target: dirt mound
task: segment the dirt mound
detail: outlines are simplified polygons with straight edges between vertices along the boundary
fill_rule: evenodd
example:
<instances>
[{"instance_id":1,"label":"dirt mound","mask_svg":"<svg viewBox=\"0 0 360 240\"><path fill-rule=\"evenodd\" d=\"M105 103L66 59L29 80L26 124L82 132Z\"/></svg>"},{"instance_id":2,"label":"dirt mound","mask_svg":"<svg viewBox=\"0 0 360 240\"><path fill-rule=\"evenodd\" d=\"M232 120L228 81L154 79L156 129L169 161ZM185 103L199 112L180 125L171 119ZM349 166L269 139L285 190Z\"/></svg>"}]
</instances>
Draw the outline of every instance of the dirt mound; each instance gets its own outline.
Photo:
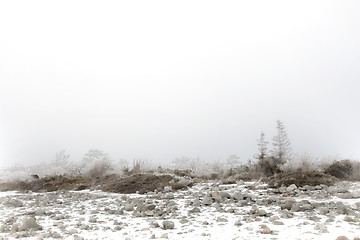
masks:
<instances>
[{"instance_id":1,"label":"dirt mound","mask_svg":"<svg viewBox=\"0 0 360 240\"><path fill-rule=\"evenodd\" d=\"M310 171L304 172L298 171L300 172L281 173L266 179L270 187L274 187L289 186L292 184L294 184L299 187L306 186L304 185L314 186L322 184L329 186L334 184L336 180L334 177L324 173L315 171Z\"/></svg>"},{"instance_id":2,"label":"dirt mound","mask_svg":"<svg viewBox=\"0 0 360 240\"><path fill-rule=\"evenodd\" d=\"M139 192L140 194L156 190L162 190L166 186L171 186L173 190L176 190L186 188L186 186L181 184L177 183L173 177L169 175L162 175L156 176L158 175L144 174L139 174L123 178L112 179L108 182L105 182L102 186L103 191L119 193L134 193Z\"/></svg>"},{"instance_id":3,"label":"dirt mound","mask_svg":"<svg viewBox=\"0 0 360 240\"><path fill-rule=\"evenodd\" d=\"M156 190L154 189L161 190L166 186L171 186L173 191L186 188L186 186L177 182L178 181L171 176L167 175L139 174L123 178L115 174L111 174L102 178L94 179L85 178L80 176L64 176L66 175L49 176L42 178L26 181L11 182L0 184L0 191L6 191L17 190L22 191L29 190L35 192L48 192L60 190L82 190L91 188L93 186L99 186L103 191L119 193L144 193Z\"/></svg>"},{"instance_id":4,"label":"dirt mound","mask_svg":"<svg viewBox=\"0 0 360 240\"><path fill-rule=\"evenodd\" d=\"M36 179L29 181L18 181L0 184L0 191L5 191L18 190L22 191L29 190L35 192L39 192L44 191L48 192L60 190L77 190L86 189L91 186L91 180L89 179L78 176L70 176L59 175L55 176L47 176L42 178Z\"/></svg>"}]
</instances>

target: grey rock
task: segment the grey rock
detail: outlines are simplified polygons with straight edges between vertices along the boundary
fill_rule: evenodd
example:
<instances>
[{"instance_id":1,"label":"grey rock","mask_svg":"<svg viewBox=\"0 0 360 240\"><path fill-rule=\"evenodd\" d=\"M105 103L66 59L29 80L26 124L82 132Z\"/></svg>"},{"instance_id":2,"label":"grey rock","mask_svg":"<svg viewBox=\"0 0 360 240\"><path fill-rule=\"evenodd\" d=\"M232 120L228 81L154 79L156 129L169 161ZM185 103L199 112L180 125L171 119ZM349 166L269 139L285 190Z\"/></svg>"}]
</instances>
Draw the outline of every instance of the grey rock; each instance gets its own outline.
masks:
<instances>
[{"instance_id":1,"label":"grey rock","mask_svg":"<svg viewBox=\"0 0 360 240\"><path fill-rule=\"evenodd\" d=\"M216 221L219 222L228 222L228 220L227 219L222 217L218 217Z\"/></svg>"},{"instance_id":2,"label":"grey rock","mask_svg":"<svg viewBox=\"0 0 360 240\"><path fill-rule=\"evenodd\" d=\"M285 224L281 221L273 221L272 223L275 225L283 225Z\"/></svg>"},{"instance_id":3,"label":"grey rock","mask_svg":"<svg viewBox=\"0 0 360 240\"><path fill-rule=\"evenodd\" d=\"M328 233L327 226L324 224L317 224L314 229L317 230L318 230L322 233Z\"/></svg>"},{"instance_id":4,"label":"grey rock","mask_svg":"<svg viewBox=\"0 0 360 240\"><path fill-rule=\"evenodd\" d=\"M188 211L190 213L200 213L201 212L200 208L196 207Z\"/></svg>"},{"instance_id":5,"label":"grey rock","mask_svg":"<svg viewBox=\"0 0 360 240\"><path fill-rule=\"evenodd\" d=\"M319 214L324 215L328 214L329 212L329 208L327 207L320 207L319 210Z\"/></svg>"},{"instance_id":6,"label":"grey rock","mask_svg":"<svg viewBox=\"0 0 360 240\"><path fill-rule=\"evenodd\" d=\"M266 216L267 214L267 212L265 210L261 209L262 210L258 210L257 213L258 216Z\"/></svg>"},{"instance_id":7,"label":"grey rock","mask_svg":"<svg viewBox=\"0 0 360 240\"><path fill-rule=\"evenodd\" d=\"M227 192L219 192L220 195L222 199L230 199L231 197L231 195Z\"/></svg>"},{"instance_id":8,"label":"grey rock","mask_svg":"<svg viewBox=\"0 0 360 240\"><path fill-rule=\"evenodd\" d=\"M89 219L89 222L92 223L96 223L97 221L97 219L93 216L92 215Z\"/></svg>"},{"instance_id":9,"label":"grey rock","mask_svg":"<svg viewBox=\"0 0 360 240\"><path fill-rule=\"evenodd\" d=\"M301 204L299 203L294 203L291 208L290 210L293 212L299 212L301 209Z\"/></svg>"},{"instance_id":10,"label":"grey rock","mask_svg":"<svg viewBox=\"0 0 360 240\"><path fill-rule=\"evenodd\" d=\"M42 230L42 227L37 223L35 218L33 217L25 217L22 222L22 224L19 228L20 231L28 231L32 230L36 231L38 230Z\"/></svg>"},{"instance_id":11,"label":"grey rock","mask_svg":"<svg viewBox=\"0 0 360 240\"><path fill-rule=\"evenodd\" d=\"M283 210L284 209L291 210L292 207L294 203L293 201L287 201L283 204L281 204L281 209Z\"/></svg>"},{"instance_id":12,"label":"grey rock","mask_svg":"<svg viewBox=\"0 0 360 240\"><path fill-rule=\"evenodd\" d=\"M154 216L154 211L152 210L146 210L145 213L145 215L151 217L149 216Z\"/></svg>"},{"instance_id":13,"label":"grey rock","mask_svg":"<svg viewBox=\"0 0 360 240\"><path fill-rule=\"evenodd\" d=\"M171 192L172 191L172 187L170 186L165 186L163 190L165 192Z\"/></svg>"},{"instance_id":14,"label":"grey rock","mask_svg":"<svg viewBox=\"0 0 360 240\"><path fill-rule=\"evenodd\" d=\"M305 204L300 208L304 211L309 211L313 210L313 206L312 208L311 204Z\"/></svg>"},{"instance_id":15,"label":"grey rock","mask_svg":"<svg viewBox=\"0 0 360 240\"><path fill-rule=\"evenodd\" d=\"M195 199L192 203L193 206L197 207L201 206L200 200L199 199Z\"/></svg>"},{"instance_id":16,"label":"grey rock","mask_svg":"<svg viewBox=\"0 0 360 240\"><path fill-rule=\"evenodd\" d=\"M125 211L133 211L134 209L134 205L132 204L126 204L124 208Z\"/></svg>"},{"instance_id":17,"label":"grey rock","mask_svg":"<svg viewBox=\"0 0 360 240\"><path fill-rule=\"evenodd\" d=\"M217 202L221 202L222 200L222 198L219 192L216 191L211 193L211 197Z\"/></svg>"},{"instance_id":18,"label":"grey rock","mask_svg":"<svg viewBox=\"0 0 360 240\"><path fill-rule=\"evenodd\" d=\"M166 194L165 194L164 198L167 199L174 199L174 194L172 193L168 193Z\"/></svg>"},{"instance_id":19,"label":"grey rock","mask_svg":"<svg viewBox=\"0 0 360 240\"><path fill-rule=\"evenodd\" d=\"M295 184L291 184L290 186L286 188L286 192L292 192L297 189L297 186Z\"/></svg>"},{"instance_id":20,"label":"grey rock","mask_svg":"<svg viewBox=\"0 0 360 240\"><path fill-rule=\"evenodd\" d=\"M175 225L176 224L172 221L166 220L167 221L163 221L163 229L166 230L170 229L174 229Z\"/></svg>"},{"instance_id":21,"label":"grey rock","mask_svg":"<svg viewBox=\"0 0 360 240\"><path fill-rule=\"evenodd\" d=\"M337 240L348 240L350 239L345 236L340 236L335 239Z\"/></svg>"},{"instance_id":22,"label":"grey rock","mask_svg":"<svg viewBox=\"0 0 360 240\"><path fill-rule=\"evenodd\" d=\"M146 205L145 209L148 210L154 210L156 206L157 205L151 204L147 204L149 205Z\"/></svg>"},{"instance_id":23,"label":"grey rock","mask_svg":"<svg viewBox=\"0 0 360 240\"><path fill-rule=\"evenodd\" d=\"M7 207L12 207L17 208L22 207L24 206L23 202L19 201L21 200L14 199L10 199L6 201L5 200L4 205Z\"/></svg>"},{"instance_id":24,"label":"grey rock","mask_svg":"<svg viewBox=\"0 0 360 240\"><path fill-rule=\"evenodd\" d=\"M236 221L234 225L237 226L242 226L243 225L241 221L239 220L237 221Z\"/></svg>"},{"instance_id":25,"label":"grey rock","mask_svg":"<svg viewBox=\"0 0 360 240\"><path fill-rule=\"evenodd\" d=\"M232 197L236 200L240 201L238 200L244 200L245 199L244 195L240 192L235 192L237 193L234 193Z\"/></svg>"},{"instance_id":26,"label":"grey rock","mask_svg":"<svg viewBox=\"0 0 360 240\"><path fill-rule=\"evenodd\" d=\"M188 186L192 184L192 182L188 179L184 178L180 178L179 182L178 183L183 185Z\"/></svg>"},{"instance_id":27,"label":"grey rock","mask_svg":"<svg viewBox=\"0 0 360 240\"><path fill-rule=\"evenodd\" d=\"M205 196L202 201L203 204L209 206L207 205L211 205L213 201L211 197L207 196Z\"/></svg>"}]
</instances>

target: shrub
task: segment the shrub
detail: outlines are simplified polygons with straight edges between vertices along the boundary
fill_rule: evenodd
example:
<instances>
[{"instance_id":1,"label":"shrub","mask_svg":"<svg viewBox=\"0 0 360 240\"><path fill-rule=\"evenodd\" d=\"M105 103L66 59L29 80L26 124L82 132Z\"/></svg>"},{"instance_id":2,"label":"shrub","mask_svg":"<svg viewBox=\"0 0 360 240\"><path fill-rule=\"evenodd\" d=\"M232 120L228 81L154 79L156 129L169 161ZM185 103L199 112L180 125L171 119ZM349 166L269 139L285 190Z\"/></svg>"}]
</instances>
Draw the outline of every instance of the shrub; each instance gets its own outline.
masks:
<instances>
[{"instance_id":1,"label":"shrub","mask_svg":"<svg viewBox=\"0 0 360 240\"><path fill-rule=\"evenodd\" d=\"M333 176L340 179L350 179L353 173L353 165L351 161L349 160L343 160L339 161L336 161L334 162L324 170L324 172Z\"/></svg>"},{"instance_id":2,"label":"shrub","mask_svg":"<svg viewBox=\"0 0 360 240\"><path fill-rule=\"evenodd\" d=\"M334 177L324 173L316 171L310 171L306 172L300 171L302 172L296 172L282 173L278 174L266 179L268 182L270 187L274 187L289 186L293 184L294 184L299 187L302 187L306 185L312 186L321 185L321 184L329 186L334 184L336 180Z\"/></svg>"},{"instance_id":3,"label":"shrub","mask_svg":"<svg viewBox=\"0 0 360 240\"><path fill-rule=\"evenodd\" d=\"M259 168L262 174L263 174L268 177L276 174L281 173L281 171L280 167L282 164L282 160L273 156L271 156L260 160L258 163Z\"/></svg>"},{"instance_id":4,"label":"shrub","mask_svg":"<svg viewBox=\"0 0 360 240\"><path fill-rule=\"evenodd\" d=\"M82 162L83 166L83 170L82 170L86 177L87 176L88 176L92 178L100 178L106 175L108 172L112 167L111 162L109 159L108 155L98 150L91 150L87 153L86 153L84 157Z\"/></svg>"}]
</instances>

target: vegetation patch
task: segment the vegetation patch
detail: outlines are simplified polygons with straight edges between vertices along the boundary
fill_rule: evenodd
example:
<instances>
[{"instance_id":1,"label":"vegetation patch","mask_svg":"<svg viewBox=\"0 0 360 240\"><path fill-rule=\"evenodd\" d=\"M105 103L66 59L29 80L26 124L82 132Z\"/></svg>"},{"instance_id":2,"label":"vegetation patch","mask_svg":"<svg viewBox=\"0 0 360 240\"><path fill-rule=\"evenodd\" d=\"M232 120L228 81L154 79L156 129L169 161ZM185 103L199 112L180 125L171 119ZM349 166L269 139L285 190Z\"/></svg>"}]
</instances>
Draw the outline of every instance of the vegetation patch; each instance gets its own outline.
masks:
<instances>
[{"instance_id":1,"label":"vegetation patch","mask_svg":"<svg viewBox=\"0 0 360 240\"><path fill-rule=\"evenodd\" d=\"M315 171L309 171L305 172L301 171L296 171L298 172L281 173L273 176L266 179L270 187L277 187L286 186L286 187L291 185L294 184L299 187L302 187L306 185L311 186L315 186L323 184L328 186L332 185L336 182L336 178L330 175L321 172Z\"/></svg>"},{"instance_id":2,"label":"vegetation patch","mask_svg":"<svg viewBox=\"0 0 360 240\"><path fill-rule=\"evenodd\" d=\"M169 175L162 175L142 174L138 174L124 178L118 178L106 183L102 186L102 190L107 192L124 193L126 194L139 192L140 194L156 190L160 191L164 189L165 186L171 186L173 190L177 190L186 188L186 186L181 184L177 183L173 177Z\"/></svg>"},{"instance_id":3,"label":"vegetation patch","mask_svg":"<svg viewBox=\"0 0 360 240\"><path fill-rule=\"evenodd\" d=\"M350 179L353 173L353 165L351 161L349 160L342 160L340 161L336 161L326 168L324 172L337 178L342 179Z\"/></svg>"}]
</instances>

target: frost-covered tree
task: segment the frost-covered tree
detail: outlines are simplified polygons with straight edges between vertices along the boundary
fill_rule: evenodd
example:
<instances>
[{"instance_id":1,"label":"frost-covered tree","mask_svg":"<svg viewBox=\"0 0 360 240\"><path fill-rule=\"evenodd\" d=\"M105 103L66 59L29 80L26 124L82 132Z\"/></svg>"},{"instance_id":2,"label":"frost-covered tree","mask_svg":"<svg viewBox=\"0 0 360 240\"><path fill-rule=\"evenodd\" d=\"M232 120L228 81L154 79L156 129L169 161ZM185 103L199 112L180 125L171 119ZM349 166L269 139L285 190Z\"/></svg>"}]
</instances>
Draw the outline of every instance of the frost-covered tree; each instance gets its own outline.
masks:
<instances>
[{"instance_id":1,"label":"frost-covered tree","mask_svg":"<svg viewBox=\"0 0 360 240\"><path fill-rule=\"evenodd\" d=\"M277 163L281 165L285 163L289 160L291 159L291 154L292 156L290 142L289 140L283 124L279 119L277 122L277 135L273 137L273 145L272 156L277 162Z\"/></svg>"},{"instance_id":2,"label":"frost-covered tree","mask_svg":"<svg viewBox=\"0 0 360 240\"><path fill-rule=\"evenodd\" d=\"M96 150L88 150L90 151L84 155L83 160L83 164L84 174L89 176L93 178L96 178L104 176L111 168L111 162L107 154L99 150L94 149Z\"/></svg>"},{"instance_id":3,"label":"frost-covered tree","mask_svg":"<svg viewBox=\"0 0 360 240\"><path fill-rule=\"evenodd\" d=\"M235 167L239 165L240 163L240 157L234 154L231 155L227 158L226 163L229 167Z\"/></svg>"},{"instance_id":4,"label":"frost-covered tree","mask_svg":"<svg viewBox=\"0 0 360 240\"><path fill-rule=\"evenodd\" d=\"M71 166L70 168L70 165L69 160L70 156L71 155L67 154L65 150L60 150L60 151L56 153L55 158L53 161L48 164L44 164L43 168L45 168L43 172L46 175L56 175L69 174Z\"/></svg>"},{"instance_id":5,"label":"frost-covered tree","mask_svg":"<svg viewBox=\"0 0 360 240\"><path fill-rule=\"evenodd\" d=\"M258 161L262 161L266 159L268 152L267 146L268 142L265 139L265 134L262 132L261 131L260 137L257 141L257 144L259 152L254 156Z\"/></svg>"}]
</instances>

